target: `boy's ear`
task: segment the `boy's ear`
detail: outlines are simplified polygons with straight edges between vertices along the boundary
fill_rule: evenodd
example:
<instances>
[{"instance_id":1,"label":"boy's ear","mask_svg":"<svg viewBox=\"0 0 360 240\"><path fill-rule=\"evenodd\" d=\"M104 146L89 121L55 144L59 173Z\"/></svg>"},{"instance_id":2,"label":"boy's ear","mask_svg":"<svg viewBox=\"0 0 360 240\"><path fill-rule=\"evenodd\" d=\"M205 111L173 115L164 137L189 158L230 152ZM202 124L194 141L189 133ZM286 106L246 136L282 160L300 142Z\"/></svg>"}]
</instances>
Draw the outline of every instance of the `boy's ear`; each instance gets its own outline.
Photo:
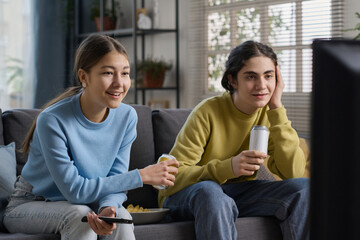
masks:
<instances>
[{"instance_id":1,"label":"boy's ear","mask_svg":"<svg viewBox=\"0 0 360 240\"><path fill-rule=\"evenodd\" d=\"M237 89L238 85L237 81L235 78L234 80L231 74L228 74L227 76L229 84L235 89Z\"/></svg>"}]
</instances>

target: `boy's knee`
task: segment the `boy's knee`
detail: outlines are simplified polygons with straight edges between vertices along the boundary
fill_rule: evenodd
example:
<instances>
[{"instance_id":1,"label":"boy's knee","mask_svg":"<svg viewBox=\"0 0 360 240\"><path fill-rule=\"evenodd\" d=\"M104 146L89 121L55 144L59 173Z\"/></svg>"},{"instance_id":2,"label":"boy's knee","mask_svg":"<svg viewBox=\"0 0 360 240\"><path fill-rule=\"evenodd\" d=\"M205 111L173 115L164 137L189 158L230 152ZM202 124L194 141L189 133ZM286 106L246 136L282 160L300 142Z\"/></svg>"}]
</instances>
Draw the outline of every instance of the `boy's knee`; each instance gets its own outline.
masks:
<instances>
[{"instance_id":1,"label":"boy's knee","mask_svg":"<svg viewBox=\"0 0 360 240\"><path fill-rule=\"evenodd\" d=\"M307 208L309 204L310 192L309 179L305 178L295 178L297 179L292 179L286 184L289 184L285 186L288 192L292 194L290 195L297 201L303 205L303 207Z\"/></svg>"},{"instance_id":2,"label":"boy's knee","mask_svg":"<svg viewBox=\"0 0 360 240\"><path fill-rule=\"evenodd\" d=\"M230 197L224 193L220 185L212 181L205 181L203 182L199 182L201 183L198 189L197 190L197 197L193 199L200 202L198 203L203 206L201 207L203 208L207 208L208 211L214 212L221 211L227 209L231 211L237 210L236 204L234 200Z\"/></svg>"},{"instance_id":3,"label":"boy's knee","mask_svg":"<svg viewBox=\"0 0 360 240\"><path fill-rule=\"evenodd\" d=\"M286 180L287 183L289 188L293 189L296 192L309 192L309 184L310 182L308 178L293 178L295 179L290 179Z\"/></svg>"},{"instance_id":4,"label":"boy's knee","mask_svg":"<svg viewBox=\"0 0 360 240\"><path fill-rule=\"evenodd\" d=\"M197 188L195 192L195 196L194 200L197 201L203 202L205 200L210 203L213 201L217 203L221 202L220 200L226 195L223 191L219 184L216 183L212 181L205 181L197 183Z\"/></svg>"}]
</instances>

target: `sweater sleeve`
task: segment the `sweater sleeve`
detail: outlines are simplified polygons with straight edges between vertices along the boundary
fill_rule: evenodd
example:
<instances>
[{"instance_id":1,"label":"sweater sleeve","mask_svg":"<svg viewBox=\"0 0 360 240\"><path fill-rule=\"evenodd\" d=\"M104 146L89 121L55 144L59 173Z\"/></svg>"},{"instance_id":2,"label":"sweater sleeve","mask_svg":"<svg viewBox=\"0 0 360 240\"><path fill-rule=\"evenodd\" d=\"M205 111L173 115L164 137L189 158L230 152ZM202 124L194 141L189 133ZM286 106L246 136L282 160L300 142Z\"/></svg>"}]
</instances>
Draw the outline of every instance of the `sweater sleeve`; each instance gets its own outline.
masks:
<instances>
[{"instance_id":1,"label":"sweater sleeve","mask_svg":"<svg viewBox=\"0 0 360 240\"><path fill-rule=\"evenodd\" d=\"M232 172L231 158L227 159L214 159L203 165L198 165L201 159L209 137L210 131L210 124L205 115L205 117L197 112L192 112L185 124L178 135L174 146L171 151L170 154L176 157L180 165L176 176L175 185L160 193L166 196L171 195L186 187L198 182L206 180L212 180L220 184L224 183L229 179L234 177L233 170Z\"/></svg>"},{"instance_id":2,"label":"sweater sleeve","mask_svg":"<svg viewBox=\"0 0 360 240\"><path fill-rule=\"evenodd\" d=\"M130 152L133 141L136 139L136 131L137 117L135 113L135 115L130 123L127 127L125 135L126 136L124 140L121 145L116 158L112 167L108 175L109 176L113 176L127 172L129 168L130 156ZM126 191L120 193L108 195L101 199L99 205L99 211L102 207L111 206L116 206L118 210L127 199Z\"/></svg>"},{"instance_id":3,"label":"sweater sleeve","mask_svg":"<svg viewBox=\"0 0 360 240\"><path fill-rule=\"evenodd\" d=\"M304 174L306 162L303 150L299 147L299 139L296 131L292 128L291 123L288 119L286 113L286 109L282 106L281 108L270 110L267 113L270 124L270 128L269 129L270 133L269 148L268 152L270 156L268 163L268 167L270 171L284 179L301 177Z\"/></svg>"},{"instance_id":4,"label":"sweater sleeve","mask_svg":"<svg viewBox=\"0 0 360 240\"><path fill-rule=\"evenodd\" d=\"M142 186L142 182L138 170L128 171L124 171L127 165L121 166L122 170L122 174L114 174L110 176L93 179L86 178L80 175L78 170L73 161L68 153L67 140L61 125L58 121L56 117L49 113L41 113L38 118L36 130L38 133L42 154L44 155L45 163L56 185L65 199L72 203L79 204L86 204L98 201L111 194L123 193L131 189ZM128 152L130 147L130 139L125 145ZM121 200L122 202L125 198L123 196Z\"/></svg>"}]
</instances>

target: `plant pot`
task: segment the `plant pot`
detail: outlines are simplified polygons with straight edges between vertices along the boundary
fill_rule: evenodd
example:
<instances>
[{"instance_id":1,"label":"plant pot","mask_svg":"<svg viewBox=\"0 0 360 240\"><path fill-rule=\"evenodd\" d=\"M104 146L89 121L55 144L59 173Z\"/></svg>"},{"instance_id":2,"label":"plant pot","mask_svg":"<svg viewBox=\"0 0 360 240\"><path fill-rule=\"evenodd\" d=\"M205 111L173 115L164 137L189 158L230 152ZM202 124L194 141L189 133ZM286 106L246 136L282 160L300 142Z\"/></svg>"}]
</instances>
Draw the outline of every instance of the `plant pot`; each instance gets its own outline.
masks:
<instances>
[{"instance_id":1,"label":"plant pot","mask_svg":"<svg viewBox=\"0 0 360 240\"><path fill-rule=\"evenodd\" d=\"M160 72L157 76L154 76L151 71L143 71L143 83L145 88L160 88L163 86L165 75L165 70L166 72L165 68L164 70Z\"/></svg>"},{"instance_id":2,"label":"plant pot","mask_svg":"<svg viewBox=\"0 0 360 240\"><path fill-rule=\"evenodd\" d=\"M105 16L103 20L104 24L104 29L102 30L106 31L115 29L116 21L116 19L113 19L109 17ZM99 32L101 28L100 21L100 17L97 17L95 18L96 30Z\"/></svg>"}]
</instances>

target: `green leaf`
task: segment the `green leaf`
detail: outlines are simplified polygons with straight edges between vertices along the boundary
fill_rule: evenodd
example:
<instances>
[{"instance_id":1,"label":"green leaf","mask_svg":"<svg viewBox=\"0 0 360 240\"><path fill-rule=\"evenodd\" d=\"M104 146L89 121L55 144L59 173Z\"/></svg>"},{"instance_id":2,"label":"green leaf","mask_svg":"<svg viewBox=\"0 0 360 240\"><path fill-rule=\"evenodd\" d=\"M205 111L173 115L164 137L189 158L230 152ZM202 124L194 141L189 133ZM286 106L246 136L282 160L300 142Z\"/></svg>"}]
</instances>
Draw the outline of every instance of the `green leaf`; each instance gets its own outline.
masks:
<instances>
[{"instance_id":1,"label":"green leaf","mask_svg":"<svg viewBox=\"0 0 360 240\"><path fill-rule=\"evenodd\" d=\"M354 30L360 30L360 23L359 23L355 26Z\"/></svg>"},{"instance_id":2,"label":"green leaf","mask_svg":"<svg viewBox=\"0 0 360 240\"><path fill-rule=\"evenodd\" d=\"M219 32L220 36L222 36L226 35L229 31L229 29L227 29L223 28L220 32L220 34Z\"/></svg>"}]
</instances>

